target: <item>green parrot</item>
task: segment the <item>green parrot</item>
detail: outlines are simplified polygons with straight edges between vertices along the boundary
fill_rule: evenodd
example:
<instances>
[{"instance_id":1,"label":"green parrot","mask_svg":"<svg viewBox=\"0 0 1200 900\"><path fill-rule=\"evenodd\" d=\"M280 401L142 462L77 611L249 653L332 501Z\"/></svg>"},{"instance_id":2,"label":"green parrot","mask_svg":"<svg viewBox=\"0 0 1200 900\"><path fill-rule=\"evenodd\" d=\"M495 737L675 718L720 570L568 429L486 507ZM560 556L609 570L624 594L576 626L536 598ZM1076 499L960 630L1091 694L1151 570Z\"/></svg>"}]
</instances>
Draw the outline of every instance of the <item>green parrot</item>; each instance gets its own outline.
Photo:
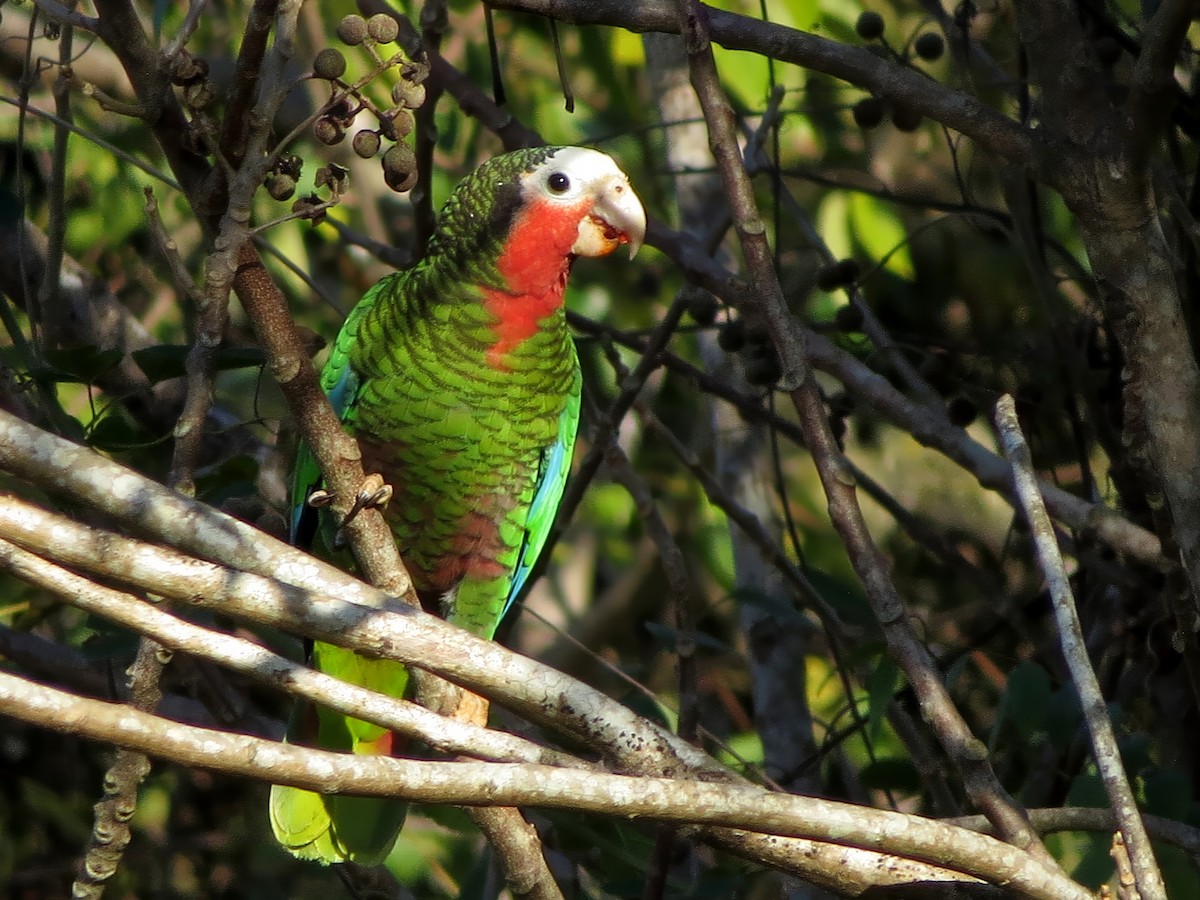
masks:
<instances>
[{"instance_id":1,"label":"green parrot","mask_svg":"<svg viewBox=\"0 0 1200 900\"><path fill-rule=\"evenodd\" d=\"M384 513L425 607L477 635L489 639L520 592L547 538L569 470L579 414L581 375L562 304L567 277L576 256L604 256L626 243L635 254L645 235L646 215L624 172L604 152L576 147L538 147L505 154L489 160L459 184L444 207L423 259L414 268L382 278L352 310L332 347L320 381L346 428L360 442L365 472L380 474L392 494ZM277 840L295 856L327 864L348 861L369 865L384 861L403 826L407 806L403 802L315 793L285 786L271 787L270 819ZM293 717L289 741L358 754L390 754L399 749L388 730L309 704ZM393 661L364 659L344 649L316 642L311 660L320 671L392 696L405 695L408 671ZM312 454L301 447L293 485L292 540L329 539L336 523L321 522L308 499L322 479Z\"/></svg>"}]
</instances>

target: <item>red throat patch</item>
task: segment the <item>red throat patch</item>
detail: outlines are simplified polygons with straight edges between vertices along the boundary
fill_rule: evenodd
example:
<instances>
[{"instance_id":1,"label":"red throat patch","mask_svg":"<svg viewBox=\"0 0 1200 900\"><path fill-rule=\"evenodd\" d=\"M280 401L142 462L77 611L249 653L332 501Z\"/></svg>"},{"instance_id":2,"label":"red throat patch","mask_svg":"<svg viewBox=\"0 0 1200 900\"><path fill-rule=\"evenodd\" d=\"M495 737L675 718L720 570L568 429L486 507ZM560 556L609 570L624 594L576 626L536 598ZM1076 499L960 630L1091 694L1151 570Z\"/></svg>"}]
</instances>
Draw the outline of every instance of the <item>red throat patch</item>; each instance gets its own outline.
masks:
<instances>
[{"instance_id":1,"label":"red throat patch","mask_svg":"<svg viewBox=\"0 0 1200 900\"><path fill-rule=\"evenodd\" d=\"M541 321L561 306L567 278L573 259L571 249L578 235L579 223L589 211L590 203L584 202L571 206L537 201L527 207L514 221L496 267L508 289L484 291L484 306L496 319L494 330L496 341L487 353L488 362L495 368L504 368L503 357L523 341L535 334Z\"/></svg>"}]
</instances>

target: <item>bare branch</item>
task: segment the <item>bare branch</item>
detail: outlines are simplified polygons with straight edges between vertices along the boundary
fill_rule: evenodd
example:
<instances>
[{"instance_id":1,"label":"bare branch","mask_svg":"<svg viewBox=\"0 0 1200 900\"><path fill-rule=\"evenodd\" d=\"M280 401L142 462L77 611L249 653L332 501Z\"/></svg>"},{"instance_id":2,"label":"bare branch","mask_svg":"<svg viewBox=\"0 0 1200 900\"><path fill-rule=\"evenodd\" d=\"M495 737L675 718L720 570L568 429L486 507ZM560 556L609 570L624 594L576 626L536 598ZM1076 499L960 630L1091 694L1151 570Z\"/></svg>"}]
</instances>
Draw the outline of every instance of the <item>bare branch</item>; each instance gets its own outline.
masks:
<instances>
[{"instance_id":1,"label":"bare branch","mask_svg":"<svg viewBox=\"0 0 1200 900\"><path fill-rule=\"evenodd\" d=\"M88 32L98 32L101 22L96 18L87 16L68 6L53 0L34 0L35 5L41 13L51 20L66 26L77 27Z\"/></svg>"},{"instance_id":2,"label":"bare branch","mask_svg":"<svg viewBox=\"0 0 1200 900\"><path fill-rule=\"evenodd\" d=\"M681 822L695 822L784 836L816 838L847 846L902 853L1001 884L1037 900L1087 900L1091 893L1067 879L1053 867L984 836L913 816L811 798L767 792L758 788L675 779L606 775L522 764L435 762L338 754L183 725L123 706L79 698L0 672L0 712L46 728L114 743L191 766L310 789L458 805L530 805Z\"/></svg>"},{"instance_id":3,"label":"bare branch","mask_svg":"<svg viewBox=\"0 0 1200 900\"><path fill-rule=\"evenodd\" d=\"M856 498L852 477L842 462L842 454L832 434L819 389L813 377L804 337L796 328L783 297L753 191L737 144L733 112L720 83L711 49L708 10L695 0L685 0L679 6L679 26L688 52L691 77L709 125L710 143L725 185L743 255L755 287L756 307L765 319L782 366L781 386L790 394L828 501L831 521L841 537L887 641L889 652L917 695L923 715L960 774L970 800L995 822L1005 840L1048 861L1052 859L1030 828L1021 808L1002 786L990 764L985 746L974 737L954 704L924 644L917 637L883 559L868 530Z\"/></svg>"},{"instance_id":4,"label":"bare branch","mask_svg":"<svg viewBox=\"0 0 1200 900\"><path fill-rule=\"evenodd\" d=\"M1033 133L989 108L976 98L945 87L909 68L902 68L862 48L851 47L817 35L748 16L708 7L713 41L729 49L751 51L838 78L920 112L974 139L979 145L1018 166L1034 165L1038 140ZM681 33L674 3L667 0L498 0L490 5L496 8L542 15L563 22L580 25L604 25L639 32Z\"/></svg>"},{"instance_id":5,"label":"bare branch","mask_svg":"<svg viewBox=\"0 0 1200 900\"><path fill-rule=\"evenodd\" d=\"M1020 428L1013 398L1006 394L997 401L995 413L997 427L1004 450L1012 466L1014 482L1031 529L1039 564L1046 578L1052 600L1059 638L1073 683L1079 695L1093 750L1093 757L1108 794L1126 848L1141 897L1145 900L1155 900L1166 897L1165 887L1123 765L1105 700L1090 662L1073 596L1050 518L1038 492L1031 455Z\"/></svg>"},{"instance_id":6,"label":"bare branch","mask_svg":"<svg viewBox=\"0 0 1200 900\"><path fill-rule=\"evenodd\" d=\"M523 762L596 768L594 764L531 743L520 738L437 715L416 704L361 688L288 660L256 644L234 636L212 631L176 617L159 606L132 595L99 585L51 563L7 541L0 538L0 564L25 582L60 595L64 601L135 631L174 651L210 660L278 690L288 692L352 716L419 739L436 750L496 761ZM90 543L123 541L118 536L98 534L17 499L5 495L0 498L0 521L11 515L26 518L32 528L45 534L75 532L75 537Z\"/></svg>"}]
</instances>

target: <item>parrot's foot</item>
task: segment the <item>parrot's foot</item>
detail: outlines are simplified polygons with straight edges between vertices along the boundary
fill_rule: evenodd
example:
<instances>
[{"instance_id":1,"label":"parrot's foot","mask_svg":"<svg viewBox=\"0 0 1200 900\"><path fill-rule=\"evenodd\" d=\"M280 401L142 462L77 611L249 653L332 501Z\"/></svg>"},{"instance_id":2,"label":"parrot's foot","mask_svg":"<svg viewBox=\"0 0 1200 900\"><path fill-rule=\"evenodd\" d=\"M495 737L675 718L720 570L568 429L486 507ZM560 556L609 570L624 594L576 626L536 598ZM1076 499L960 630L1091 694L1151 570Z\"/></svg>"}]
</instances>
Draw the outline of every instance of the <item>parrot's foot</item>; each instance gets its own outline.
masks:
<instances>
[{"instance_id":1,"label":"parrot's foot","mask_svg":"<svg viewBox=\"0 0 1200 900\"><path fill-rule=\"evenodd\" d=\"M456 720L483 727L487 727L490 705L488 699L464 690L460 696L457 709L453 712L452 717Z\"/></svg>"},{"instance_id":2,"label":"parrot's foot","mask_svg":"<svg viewBox=\"0 0 1200 900\"><path fill-rule=\"evenodd\" d=\"M356 495L354 504L348 514L343 526L364 510L375 508L382 511L390 501L394 492L392 486L384 482L381 475L374 473L365 477Z\"/></svg>"},{"instance_id":3,"label":"parrot's foot","mask_svg":"<svg viewBox=\"0 0 1200 900\"><path fill-rule=\"evenodd\" d=\"M490 700L435 677L425 677L418 680L417 697L418 702L437 714L462 722L487 727L490 707Z\"/></svg>"},{"instance_id":4,"label":"parrot's foot","mask_svg":"<svg viewBox=\"0 0 1200 900\"><path fill-rule=\"evenodd\" d=\"M364 510L373 508L384 509L390 501L394 492L392 486L385 483L380 474L370 474L365 477L355 497L354 503L342 524L343 527ZM308 495L307 504L312 507L317 508L329 505L334 497L333 493L324 489L315 489Z\"/></svg>"}]
</instances>

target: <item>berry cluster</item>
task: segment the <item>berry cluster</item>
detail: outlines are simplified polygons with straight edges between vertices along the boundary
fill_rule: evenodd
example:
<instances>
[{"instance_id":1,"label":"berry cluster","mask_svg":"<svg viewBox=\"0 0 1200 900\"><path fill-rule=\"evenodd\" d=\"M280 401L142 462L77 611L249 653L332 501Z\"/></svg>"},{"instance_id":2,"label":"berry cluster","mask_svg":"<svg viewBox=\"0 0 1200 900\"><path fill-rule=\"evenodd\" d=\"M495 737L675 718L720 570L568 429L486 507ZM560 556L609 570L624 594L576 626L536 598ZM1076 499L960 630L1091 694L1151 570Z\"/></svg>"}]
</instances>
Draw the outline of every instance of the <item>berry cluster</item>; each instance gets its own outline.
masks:
<instances>
[{"instance_id":1,"label":"berry cluster","mask_svg":"<svg viewBox=\"0 0 1200 900\"><path fill-rule=\"evenodd\" d=\"M207 59L192 56L186 48L181 48L170 61L170 75L172 84L181 89L181 101L188 114L188 126L183 136L183 144L186 150L200 156L207 156L214 152L218 139L218 126L209 113L216 96L216 90L209 77L209 65Z\"/></svg>"},{"instance_id":2,"label":"berry cluster","mask_svg":"<svg viewBox=\"0 0 1200 900\"><path fill-rule=\"evenodd\" d=\"M718 333L718 345L728 353L738 353L742 355L746 381L752 385L767 387L774 385L782 375L782 368L765 322L738 317L729 319L722 324Z\"/></svg>"},{"instance_id":3,"label":"berry cluster","mask_svg":"<svg viewBox=\"0 0 1200 900\"><path fill-rule=\"evenodd\" d=\"M863 129L873 128L881 124L889 109L892 125L901 131L914 132L922 123L922 113L900 103L890 103L879 97L871 96L861 100L853 106L852 113L856 124ZM884 38L885 19L879 12L865 11L859 15L854 28L861 39L868 41L879 41L879 50L905 64L910 62L908 50L898 53L889 46ZM918 35L911 43L911 51L917 58L931 63L941 58L945 51L945 39L938 32L926 31Z\"/></svg>"},{"instance_id":4,"label":"berry cluster","mask_svg":"<svg viewBox=\"0 0 1200 900\"><path fill-rule=\"evenodd\" d=\"M400 54L386 60L380 57L377 47L396 41L399 33L398 24L390 16L380 13L367 19L355 14L344 16L336 30L337 36L345 46L363 46L373 55L381 70L394 67L400 77L391 92L391 106L382 109L361 91L366 82L349 84L342 80L348 66L343 52L335 48L322 49L314 60L313 77L329 81L333 90L331 101L314 123L314 136L322 143L331 146L341 143L361 112L367 111L374 116L377 124L375 128L359 128L351 139L351 147L360 158L369 159L379 155L385 141L393 145L382 152L382 167L385 181L394 191L403 192L412 188L417 178L415 153L403 140L415 127L412 112L424 103L426 91L423 83L428 74L428 66L409 61Z\"/></svg>"}]
</instances>

